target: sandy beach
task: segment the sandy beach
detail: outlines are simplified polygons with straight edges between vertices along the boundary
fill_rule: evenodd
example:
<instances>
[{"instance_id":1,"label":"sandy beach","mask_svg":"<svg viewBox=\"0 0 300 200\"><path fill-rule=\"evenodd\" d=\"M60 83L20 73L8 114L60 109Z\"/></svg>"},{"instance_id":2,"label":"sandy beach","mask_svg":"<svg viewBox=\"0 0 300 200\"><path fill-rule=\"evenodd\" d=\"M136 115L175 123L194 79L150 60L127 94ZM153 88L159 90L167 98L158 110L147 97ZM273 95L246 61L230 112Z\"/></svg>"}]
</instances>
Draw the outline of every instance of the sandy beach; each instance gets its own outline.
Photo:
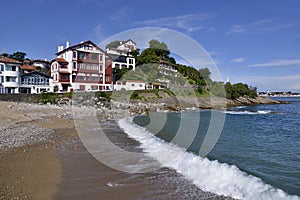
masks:
<instances>
[{"instance_id":1,"label":"sandy beach","mask_svg":"<svg viewBox=\"0 0 300 200\"><path fill-rule=\"evenodd\" d=\"M93 157L84 147L77 134L72 117L71 107L61 107L49 105L39 105L24 103L0 102L0 114L1 118L0 129L0 199L197 199L231 199L229 198L202 191L191 182L185 179L179 174L172 170L167 168L162 168L156 171L142 174L131 174L118 171L104 165ZM116 144L125 149L129 147L138 149L139 144L135 141L129 138L118 128L113 120L107 121L102 121L105 134Z\"/></svg>"}]
</instances>

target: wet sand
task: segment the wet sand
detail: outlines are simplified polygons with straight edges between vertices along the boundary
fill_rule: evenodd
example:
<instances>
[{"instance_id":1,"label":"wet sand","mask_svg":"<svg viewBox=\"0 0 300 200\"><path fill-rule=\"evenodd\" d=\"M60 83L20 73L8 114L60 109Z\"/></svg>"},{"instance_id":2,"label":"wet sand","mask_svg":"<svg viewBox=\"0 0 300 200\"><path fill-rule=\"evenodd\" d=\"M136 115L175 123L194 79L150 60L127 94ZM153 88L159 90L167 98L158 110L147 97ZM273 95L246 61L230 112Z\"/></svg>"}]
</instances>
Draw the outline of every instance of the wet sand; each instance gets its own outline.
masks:
<instances>
[{"instance_id":1,"label":"wet sand","mask_svg":"<svg viewBox=\"0 0 300 200\"><path fill-rule=\"evenodd\" d=\"M0 149L0 199L35 199L135 199L230 199L203 191L171 169L163 168L156 171L142 174L129 174L112 169L104 165L93 157L85 148L81 142L78 136L72 120L68 115L69 110L50 107L42 107L39 109L28 109L22 103L18 111L18 104L13 108L6 102L0 102L1 112L1 120L9 110L17 116L10 117L16 120L11 120L8 122L12 125L20 122L19 113L23 116L36 112L41 113L45 112L41 118L38 114L33 120L24 117L22 127L33 123L35 126L53 130L49 137L46 141L34 141L27 144L22 144L18 147L7 147ZM106 121L104 131L109 138L116 144L122 148L127 148L138 147L138 143L130 139L119 129L115 125L113 121ZM1 129L0 135L7 134L7 129ZM57 112L53 115L51 112ZM136 151L142 151L137 148Z\"/></svg>"}]
</instances>

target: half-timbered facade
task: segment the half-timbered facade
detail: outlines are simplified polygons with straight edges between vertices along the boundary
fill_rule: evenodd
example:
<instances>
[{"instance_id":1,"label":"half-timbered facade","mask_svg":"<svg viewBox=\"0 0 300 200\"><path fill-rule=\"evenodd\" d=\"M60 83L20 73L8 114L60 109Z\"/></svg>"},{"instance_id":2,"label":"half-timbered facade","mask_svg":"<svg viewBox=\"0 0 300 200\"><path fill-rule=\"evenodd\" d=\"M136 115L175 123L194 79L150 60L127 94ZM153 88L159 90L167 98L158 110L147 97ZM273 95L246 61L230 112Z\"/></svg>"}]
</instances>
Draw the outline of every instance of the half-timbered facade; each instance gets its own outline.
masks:
<instances>
[{"instance_id":1,"label":"half-timbered facade","mask_svg":"<svg viewBox=\"0 0 300 200\"><path fill-rule=\"evenodd\" d=\"M61 45L58 47L57 58L51 62L51 75L53 79L54 91L56 92L71 91L87 91L112 90L112 58L95 44L91 41L87 41L70 47L68 41L65 48Z\"/></svg>"}]
</instances>

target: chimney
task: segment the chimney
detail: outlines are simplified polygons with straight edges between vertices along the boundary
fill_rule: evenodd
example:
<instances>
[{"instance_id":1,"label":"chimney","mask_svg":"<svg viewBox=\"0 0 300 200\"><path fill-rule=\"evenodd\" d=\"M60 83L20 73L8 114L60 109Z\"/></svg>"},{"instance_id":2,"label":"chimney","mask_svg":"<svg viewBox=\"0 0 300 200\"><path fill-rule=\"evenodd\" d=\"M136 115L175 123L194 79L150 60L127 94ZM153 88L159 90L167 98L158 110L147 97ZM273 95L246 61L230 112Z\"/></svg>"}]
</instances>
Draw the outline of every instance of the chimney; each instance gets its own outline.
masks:
<instances>
[{"instance_id":1,"label":"chimney","mask_svg":"<svg viewBox=\"0 0 300 200\"><path fill-rule=\"evenodd\" d=\"M58 52L62 51L64 47L63 46L61 43L59 46L58 44Z\"/></svg>"},{"instance_id":2,"label":"chimney","mask_svg":"<svg viewBox=\"0 0 300 200\"><path fill-rule=\"evenodd\" d=\"M69 41L67 39L66 44L66 48L70 47L69 46Z\"/></svg>"}]
</instances>

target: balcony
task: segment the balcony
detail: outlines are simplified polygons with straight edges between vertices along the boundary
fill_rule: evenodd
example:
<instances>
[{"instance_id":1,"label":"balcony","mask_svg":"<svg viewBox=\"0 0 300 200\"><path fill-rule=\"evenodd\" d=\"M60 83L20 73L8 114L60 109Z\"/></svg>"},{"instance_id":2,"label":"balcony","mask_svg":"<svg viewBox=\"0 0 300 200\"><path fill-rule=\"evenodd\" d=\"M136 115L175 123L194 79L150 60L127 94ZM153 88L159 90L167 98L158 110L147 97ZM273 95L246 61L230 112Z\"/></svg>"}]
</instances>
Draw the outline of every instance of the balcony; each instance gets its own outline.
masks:
<instances>
[{"instance_id":1,"label":"balcony","mask_svg":"<svg viewBox=\"0 0 300 200\"><path fill-rule=\"evenodd\" d=\"M7 87L19 87L19 86L18 82L6 82L2 84L4 85L2 86Z\"/></svg>"},{"instance_id":2,"label":"balcony","mask_svg":"<svg viewBox=\"0 0 300 200\"><path fill-rule=\"evenodd\" d=\"M18 77L19 75L19 71L6 71L2 74L6 76L11 76Z\"/></svg>"},{"instance_id":3,"label":"balcony","mask_svg":"<svg viewBox=\"0 0 300 200\"><path fill-rule=\"evenodd\" d=\"M59 73L63 73L70 74L69 70L67 69L69 68L59 68L58 71Z\"/></svg>"},{"instance_id":4,"label":"balcony","mask_svg":"<svg viewBox=\"0 0 300 200\"><path fill-rule=\"evenodd\" d=\"M64 79L62 78L58 80L60 81L58 82L63 83L70 83L70 79Z\"/></svg>"},{"instance_id":5,"label":"balcony","mask_svg":"<svg viewBox=\"0 0 300 200\"><path fill-rule=\"evenodd\" d=\"M88 80L76 79L72 79L72 82L75 83L89 83L98 84L102 83L102 79L101 81L99 80Z\"/></svg>"}]
</instances>

